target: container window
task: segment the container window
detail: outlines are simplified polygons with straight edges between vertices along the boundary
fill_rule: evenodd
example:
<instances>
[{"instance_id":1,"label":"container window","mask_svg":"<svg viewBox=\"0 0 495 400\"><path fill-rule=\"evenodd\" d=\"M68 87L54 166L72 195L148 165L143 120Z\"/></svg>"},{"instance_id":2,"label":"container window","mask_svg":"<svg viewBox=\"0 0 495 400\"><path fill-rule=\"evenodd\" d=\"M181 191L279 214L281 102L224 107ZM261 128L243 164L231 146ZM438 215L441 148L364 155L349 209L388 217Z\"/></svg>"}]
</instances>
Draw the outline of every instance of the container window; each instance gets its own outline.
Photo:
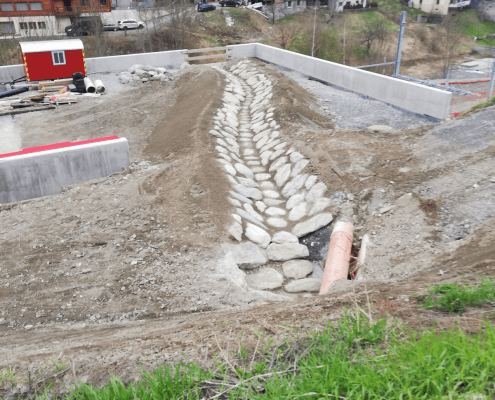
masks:
<instances>
[{"instance_id":1,"label":"container window","mask_svg":"<svg viewBox=\"0 0 495 400\"><path fill-rule=\"evenodd\" d=\"M15 7L16 11L28 11L28 3L26 2L18 2L20 3L15 3Z\"/></svg>"},{"instance_id":2,"label":"container window","mask_svg":"<svg viewBox=\"0 0 495 400\"><path fill-rule=\"evenodd\" d=\"M39 11L43 10L42 3L40 2L33 2L29 3L30 10L35 11Z\"/></svg>"},{"instance_id":3,"label":"container window","mask_svg":"<svg viewBox=\"0 0 495 400\"><path fill-rule=\"evenodd\" d=\"M14 11L14 8L13 3L0 3L0 10L4 12L13 11Z\"/></svg>"},{"instance_id":4,"label":"container window","mask_svg":"<svg viewBox=\"0 0 495 400\"><path fill-rule=\"evenodd\" d=\"M66 63L65 56L65 52L63 51L53 51L52 54L53 64L56 65L65 65Z\"/></svg>"}]
</instances>

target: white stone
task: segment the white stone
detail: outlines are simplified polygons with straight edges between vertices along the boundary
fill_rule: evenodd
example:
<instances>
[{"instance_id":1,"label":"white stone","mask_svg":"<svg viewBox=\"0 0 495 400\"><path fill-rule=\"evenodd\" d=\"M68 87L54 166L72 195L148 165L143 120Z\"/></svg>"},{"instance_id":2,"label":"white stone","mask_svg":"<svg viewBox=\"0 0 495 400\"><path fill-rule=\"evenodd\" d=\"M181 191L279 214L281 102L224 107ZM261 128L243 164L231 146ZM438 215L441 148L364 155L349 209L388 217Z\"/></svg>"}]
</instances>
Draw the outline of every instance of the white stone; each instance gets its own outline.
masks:
<instances>
[{"instance_id":1,"label":"white stone","mask_svg":"<svg viewBox=\"0 0 495 400\"><path fill-rule=\"evenodd\" d=\"M263 198L262 193L259 189L253 188L249 188L243 185L239 184L235 186L234 185L234 190L240 194L248 198L250 198L256 200L260 200Z\"/></svg>"},{"instance_id":2,"label":"white stone","mask_svg":"<svg viewBox=\"0 0 495 400\"><path fill-rule=\"evenodd\" d=\"M278 186L282 186L287 180L289 178L291 169L291 165L289 164L285 164L279 168L274 178L275 181Z\"/></svg>"},{"instance_id":3,"label":"white stone","mask_svg":"<svg viewBox=\"0 0 495 400\"><path fill-rule=\"evenodd\" d=\"M297 176L287 183L282 190L282 195L285 197L289 197L297 193L297 192L304 184L308 176L307 174L302 174Z\"/></svg>"},{"instance_id":4,"label":"white stone","mask_svg":"<svg viewBox=\"0 0 495 400\"><path fill-rule=\"evenodd\" d=\"M254 188L258 187L259 186L254 180L240 177L238 179L241 184L247 187Z\"/></svg>"},{"instance_id":5,"label":"white stone","mask_svg":"<svg viewBox=\"0 0 495 400\"><path fill-rule=\"evenodd\" d=\"M320 183L315 184L308 192L306 195L306 200L309 202L315 202L318 198L323 197L323 196L327 190L327 185L322 182L318 182Z\"/></svg>"},{"instance_id":6,"label":"white stone","mask_svg":"<svg viewBox=\"0 0 495 400\"><path fill-rule=\"evenodd\" d=\"M291 177L295 177L296 176L301 172L303 171L305 167L309 164L309 160L305 159L300 159L295 165L292 171L291 176Z\"/></svg>"},{"instance_id":7,"label":"white stone","mask_svg":"<svg viewBox=\"0 0 495 400\"><path fill-rule=\"evenodd\" d=\"M238 184L237 180L231 175L229 174L227 174L227 177L229 181L230 181L233 186L234 184L234 186Z\"/></svg>"},{"instance_id":8,"label":"white stone","mask_svg":"<svg viewBox=\"0 0 495 400\"><path fill-rule=\"evenodd\" d=\"M295 194L289 198L286 204L286 208L290 210L302 202L305 198L305 193L303 190L303 193L299 193Z\"/></svg>"},{"instance_id":9,"label":"white stone","mask_svg":"<svg viewBox=\"0 0 495 400\"><path fill-rule=\"evenodd\" d=\"M258 213L256 212L252 206L252 205L245 203L244 202L243 207L244 209L255 218L261 222L263 222L264 218Z\"/></svg>"},{"instance_id":10,"label":"white stone","mask_svg":"<svg viewBox=\"0 0 495 400\"><path fill-rule=\"evenodd\" d=\"M259 227L249 223L247 223L245 234L249 239L263 248L267 248L269 246L271 239L270 235L264 230L260 228Z\"/></svg>"},{"instance_id":11,"label":"white stone","mask_svg":"<svg viewBox=\"0 0 495 400\"><path fill-rule=\"evenodd\" d=\"M243 155L245 156L249 156L255 154L255 151L252 149L251 149L247 148L249 149L244 149L243 151Z\"/></svg>"},{"instance_id":12,"label":"white stone","mask_svg":"<svg viewBox=\"0 0 495 400\"><path fill-rule=\"evenodd\" d=\"M280 158L271 164L269 168L269 172L277 171L277 170L287 162L288 158L286 157L280 157Z\"/></svg>"},{"instance_id":13,"label":"white stone","mask_svg":"<svg viewBox=\"0 0 495 400\"><path fill-rule=\"evenodd\" d=\"M247 275L246 279L248 286L258 290L269 290L278 288L282 287L284 280L284 276L273 268L261 268L258 273L254 274Z\"/></svg>"},{"instance_id":14,"label":"white stone","mask_svg":"<svg viewBox=\"0 0 495 400\"><path fill-rule=\"evenodd\" d=\"M265 197L264 202L267 206L277 206L284 203L284 201L283 200L279 200L270 198L266 198Z\"/></svg>"},{"instance_id":15,"label":"white stone","mask_svg":"<svg viewBox=\"0 0 495 400\"><path fill-rule=\"evenodd\" d=\"M271 151L264 151L260 156L262 165L265 166L267 165L270 157L273 152Z\"/></svg>"},{"instance_id":16,"label":"white stone","mask_svg":"<svg viewBox=\"0 0 495 400\"><path fill-rule=\"evenodd\" d=\"M260 164L260 162L258 161L249 161L246 163L250 166L259 166Z\"/></svg>"},{"instance_id":17,"label":"white stone","mask_svg":"<svg viewBox=\"0 0 495 400\"><path fill-rule=\"evenodd\" d=\"M329 198L321 197L314 202L308 215L311 216L321 212L327 208L330 205L331 201Z\"/></svg>"},{"instance_id":18,"label":"white stone","mask_svg":"<svg viewBox=\"0 0 495 400\"><path fill-rule=\"evenodd\" d=\"M279 197L280 196L278 192L271 190L263 190L263 195L268 198L275 199Z\"/></svg>"},{"instance_id":19,"label":"white stone","mask_svg":"<svg viewBox=\"0 0 495 400\"><path fill-rule=\"evenodd\" d=\"M280 150L279 148L279 150L275 149L276 151L270 156L270 160L274 161L277 157L281 156L284 152L284 150ZM279 146L274 146L277 147Z\"/></svg>"},{"instance_id":20,"label":"white stone","mask_svg":"<svg viewBox=\"0 0 495 400\"><path fill-rule=\"evenodd\" d=\"M239 215L235 214L231 214L232 216L238 223L242 224L242 219ZM240 202L239 205L240 207Z\"/></svg>"},{"instance_id":21,"label":"white stone","mask_svg":"<svg viewBox=\"0 0 495 400\"><path fill-rule=\"evenodd\" d=\"M236 211L237 214L246 220L264 229L268 229L265 225L255 218L250 214L246 211L240 208L237 208Z\"/></svg>"},{"instance_id":22,"label":"white stone","mask_svg":"<svg viewBox=\"0 0 495 400\"><path fill-rule=\"evenodd\" d=\"M300 160L304 158L299 152L298 152L295 151L290 154L290 158L291 162L295 163ZM289 154L288 152L287 154Z\"/></svg>"},{"instance_id":23,"label":"white stone","mask_svg":"<svg viewBox=\"0 0 495 400\"><path fill-rule=\"evenodd\" d=\"M230 165L224 164L223 166L227 173L234 176L236 175L236 171L232 165Z\"/></svg>"},{"instance_id":24,"label":"white stone","mask_svg":"<svg viewBox=\"0 0 495 400\"><path fill-rule=\"evenodd\" d=\"M304 258L309 256L309 252L307 247L298 243L285 243L279 244L275 243L271 243L267 248L268 259L274 261L287 261L293 259L300 258Z\"/></svg>"},{"instance_id":25,"label":"white stone","mask_svg":"<svg viewBox=\"0 0 495 400\"><path fill-rule=\"evenodd\" d=\"M321 288L322 279L318 278L305 278L303 279L295 280L286 285L284 289L289 293L308 292L319 292Z\"/></svg>"},{"instance_id":26,"label":"white stone","mask_svg":"<svg viewBox=\"0 0 495 400\"><path fill-rule=\"evenodd\" d=\"M264 265L268 262L266 251L262 249L255 244L251 242L245 242L231 247L227 253L227 255L230 255L234 260L240 269L253 269Z\"/></svg>"},{"instance_id":27,"label":"white stone","mask_svg":"<svg viewBox=\"0 0 495 400\"><path fill-rule=\"evenodd\" d=\"M263 189L274 189L275 187L273 183L268 181L263 181L260 183L260 187Z\"/></svg>"},{"instance_id":28,"label":"white stone","mask_svg":"<svg viewBox=\"0 0 495 400\"><path fill-rule=\"evenodd\" d=\"M308 275L313 272L313 267L312 262L305 260L293 260L285 262L282 266L283 272L286 277L290 278L299 279L304 278Z\"/></svg>"},{"instance_id":29,"label":"white stone","mask_svg":"<svg viewBox=\"0 0 495 400\"><path fill-rule=\"evenodd\" d=\"M216 266L216 271L218 274L226 276L228 278L235 284L245 291L248 289L248 286L245 279L246 273L239 268L232 255L228 254L219 261Z\"/></svg>"},{"instance_id":30,"label":"white stone","mask_svg":"<svg viewBox=\"0 0 495 400\"><path fill-rule=\"evenodd\" d=\"M260 212L264 212L265 211L267 207L266 204L261 201L257 201L255 204L258 209Z\"/></svg>"},{"instance_id":31,"label":"white stone","mask_svg":"<svg viewBox=\"0 0 495 400\"><path fill-rule=\"evenodd\" d=\"M239 200L231 198L229 198L229 202L234 206L239 207L241 207L241 202Z\"/></svg>"},{"instance_id":32,"label":"white stone","mask_svg":"<svg viewBox=\"0 0 495 400\"><path fill-rule=\"evenodd\" d=\"M254 175L254 174L251 169L246 166L245 165L240 163L236 163L234 166L237 171L245 176L246 178L253 179Z\"/></svg>"},{"instance_id":33,"label":"white stone","mask_svg":"<svg viewBox=\"0 0 495 400\"><path fill-rule=\"evenodd\" d=\"M216 145L218 146L215 147L217 151L221 153L228 154L228 150L225 148L221 146Z\"/></svg>"},{"instance_id":34,"label":"white stone","mask_svg":"<svg viewBox=\"0 0 495 400\"><path fill-rule=\"evenodd\" d=\"M317 177L316 175L311 175L307 180L305 184L305 189L309 191L313 186L316 183Z\"/></svg>"},{"instance_id":35,"label":"white stone","mask_svg":"<svg viewBox=\"0 0 495 400\"><path fill-rule=\"evenodd\" d=\"M243 232L242 225L236 222L234 222L230 227L228 231L230 235L238 241L240 242L242 239L242 234Z\"/></svg>"},{"instance_id":36,"label":"white stone","mask_svg":"<svg viewBox=\"0 0 495 400\"><path fill-rule=\"evenodd\" d=\"M227 161L231 162L231 157L226 154L222 153L219 153L219 156Z\"/></svg>"},{"instance_id":37,"label":"white stone","mask_svg":"<svg viewBox=\"0 0 495 400\"><path fill-rule=\"evenodd\" d=\"M299 243L299 241L297 237L286 231L281 231L277 233L272 237L272 242L280 244L285 243Z\"/></svg>"},{"instance_id":38,"label":"white stone","mask_svg":"<svg viewBox=\"0 0 495 400\"><path fill-rule=\"evenodd\" d=\"M274 150L285 152L285 150L284 149L287 144L284 142L283 142L279 144L274 147Z\"/></svg>"},{"instance_id":39,"label":"white stone","mask_svg":"<svg viewBox=\"0 0 495 400\"><path fill-rule=\"evenodd\" d=\"M269 207L266 211L265 213L268 215L273 216L284 216L286 213L286 211L280 208L274 207Z\"/></svg>"},{"instance_id":40,"label":"white stone","mask_svg":"<svg viewBox=\"0 0 495 400\"><path fill-rule=\"evenodd\" d=\"M258 181L263 181L267 180L271 178L271 175L269 174L264 173L260 174L256 174L255 176L255 179Z\"/></svg>"},{"instance_id":41,"label":"white stone","mask_svg":"<svg viewBox=\"0 0 495 400\"><path fill-rule=\"evenodd\" d=\"M252 200L251 200L244 196L234 191L229 191L229 192L232 196L233 197L238 200L242 202L243 202L247 203L252 204Z\"/></svg>"},{"instance_id":42,"label":"white stone","mask_svg":"<svg viewBox=\"0 0 495 400\"><path fill-rule=\"evenodd\" d=\"M304 236L321 228L329 224L333 219L332 214L327 213L323 213L315 216L308 220L300 223L295 226L292 231L292 234L299 238Z\"/></svg>"},{"instance_id":43,"label":"white stone","mask_svg":"<svg viewBox=\"0 0 495 400\"><path fill-rule=\"evenodd\" d=\"M264 135L256 144L256 148L259 149L265 145L268 140L268 136ZM221 139L217 139L217 141L219 140Z\"/></svg>"},{"instance_id":44,"label":"white stone","mask_svg":"<svg viewBox=\"0 0 495 400\"><path fill-rule=\"evenodd\" d=\"M289 216L289 220L293 221L297 221L304 217L306 215L307 211L307 203L305 202L301 202L290 211Z\"/></svg>"},{"instance_id":45,"label":"white stone","mask_svg":"<svg viewBox=\"0 0 495 400\"><path fill-rule=\"evenodd\" d=\"M273 217L269 217L266 222L270 225L279 228L283 228L287 226L287 221L281 218Z\"/></svg>"}]
</instances>

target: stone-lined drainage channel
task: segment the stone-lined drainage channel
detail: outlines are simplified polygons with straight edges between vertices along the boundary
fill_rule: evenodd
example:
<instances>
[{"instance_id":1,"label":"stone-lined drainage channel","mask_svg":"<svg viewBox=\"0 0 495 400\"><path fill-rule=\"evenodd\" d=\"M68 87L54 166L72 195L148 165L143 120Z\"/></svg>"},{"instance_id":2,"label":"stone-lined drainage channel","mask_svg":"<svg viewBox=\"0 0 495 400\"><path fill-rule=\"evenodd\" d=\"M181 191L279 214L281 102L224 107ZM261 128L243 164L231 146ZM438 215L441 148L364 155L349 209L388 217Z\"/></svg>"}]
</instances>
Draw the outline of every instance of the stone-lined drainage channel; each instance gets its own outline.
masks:
<instances>
[{"instance_id":1,"label":"stone-lined drainage channel","mask_svg":"<svg viewBox=\"0 0 495 400\"><path fill-rule=\"evenodd\" d=\"M325 212L332 200L323 196L328 189L323 182L318 182L317 176L304 172L309 162L302 154L289 147L280 136L280 127L274 119L274 108L271 103L273 94L271 81L263 74L259 73L250 61L242 61L232 67L229 72L219 69L225 76L227 83L223 97L223 107L217 111L213 129L209 132L216 137L218 160L222 163L232 187L229 200L236 208L229 234L241 243L244 237L251 241L235 248L221 261L218 272L225 274L245 290L260 289L273 289L281 286L285 278L278 272L270 268L261 269L258 273L246 276L242 269L255 268L269 261L285 261L283 269L285 277L296 279L285 286L287 292L319 291L320 278L306 278L313 270L311 262L302 259L309 257L308 247L299 243L299 239L331 223L333 215ZM265 297L275 300L274 295L265 293Z\"/></svg>"}]
</instances>

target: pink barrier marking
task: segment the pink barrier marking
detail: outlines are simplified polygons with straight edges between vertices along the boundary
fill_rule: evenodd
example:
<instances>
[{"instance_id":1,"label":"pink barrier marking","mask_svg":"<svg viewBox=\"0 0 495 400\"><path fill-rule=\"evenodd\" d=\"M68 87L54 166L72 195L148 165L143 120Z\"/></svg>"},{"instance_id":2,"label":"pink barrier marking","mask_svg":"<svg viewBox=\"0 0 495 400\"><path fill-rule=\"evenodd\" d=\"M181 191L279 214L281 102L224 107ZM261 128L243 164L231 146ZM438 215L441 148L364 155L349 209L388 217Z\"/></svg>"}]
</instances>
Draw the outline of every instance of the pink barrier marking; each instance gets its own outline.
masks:
<instances>
[{"instance_id":1,"label":"pink barrier marking","mask_svg":"<svg viewBox=\"0 0 495 400\"><path fill-rule=\"evenodd\" d=\"M71 147L88 144L112 140L119 139L119 136L111 136L109 137L99 138L76 142L65 142L47 145L33 147L24 149L18 152L8 153L4 154L0 154L0 158L6 158L14 156L22 155L40 152L51 150L64 148Z\"/></svg>"},{"instance_id":2,"label":"pink barrier marking","mask_svg":"<svg viewBox=\"0 0 495 400\"><path fill-rule=\"evenodd\" d=\"M450 116L451 118L455 118L460 116L462 113L463 112L454 112L456 113L451 113Z\"/></svg>"}]
</instances>

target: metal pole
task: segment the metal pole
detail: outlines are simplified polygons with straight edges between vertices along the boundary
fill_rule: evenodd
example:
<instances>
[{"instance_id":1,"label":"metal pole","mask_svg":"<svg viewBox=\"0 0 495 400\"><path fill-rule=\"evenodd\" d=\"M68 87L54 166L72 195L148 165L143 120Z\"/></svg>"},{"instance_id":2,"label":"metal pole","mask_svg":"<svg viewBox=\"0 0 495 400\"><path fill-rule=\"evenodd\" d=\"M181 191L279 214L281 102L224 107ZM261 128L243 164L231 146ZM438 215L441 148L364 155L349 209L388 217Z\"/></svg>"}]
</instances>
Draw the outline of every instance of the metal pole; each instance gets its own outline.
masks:
<instances>
[{"instance_id":1,"label":"metal pole","mask_svg":"<svg viewBox=\"0 0 495 400\"><path fill-rule=\"evenodd\" d=\"M450 75L451 74L447 73L445 87L448 88L449 86L449 81Z\"/></svg>"},{"instance_id":2,"label":"metal pole","mask_svg":"<svg viewBox=\"0 0 495 400\"><path fill-rule=\"evenodd\" d=\"M402 11L401 16L399 32L397 51L393 75L398 75L400 70L401 55L403 38L405 28L407 11Z\"/></svg>"},{"instance_id":3,"label":"metal pole","mask_svg":"<svg viewBox=\"0 0 495 400\"><path fill-rule=\"evenodd\" d=\"M489 86L489 90L487 96L487 100L489 100L492 94L493 89L494 85L495 75L495 58L493 64L492 68L491 77Z\"/></svg>"}]
</instances>

